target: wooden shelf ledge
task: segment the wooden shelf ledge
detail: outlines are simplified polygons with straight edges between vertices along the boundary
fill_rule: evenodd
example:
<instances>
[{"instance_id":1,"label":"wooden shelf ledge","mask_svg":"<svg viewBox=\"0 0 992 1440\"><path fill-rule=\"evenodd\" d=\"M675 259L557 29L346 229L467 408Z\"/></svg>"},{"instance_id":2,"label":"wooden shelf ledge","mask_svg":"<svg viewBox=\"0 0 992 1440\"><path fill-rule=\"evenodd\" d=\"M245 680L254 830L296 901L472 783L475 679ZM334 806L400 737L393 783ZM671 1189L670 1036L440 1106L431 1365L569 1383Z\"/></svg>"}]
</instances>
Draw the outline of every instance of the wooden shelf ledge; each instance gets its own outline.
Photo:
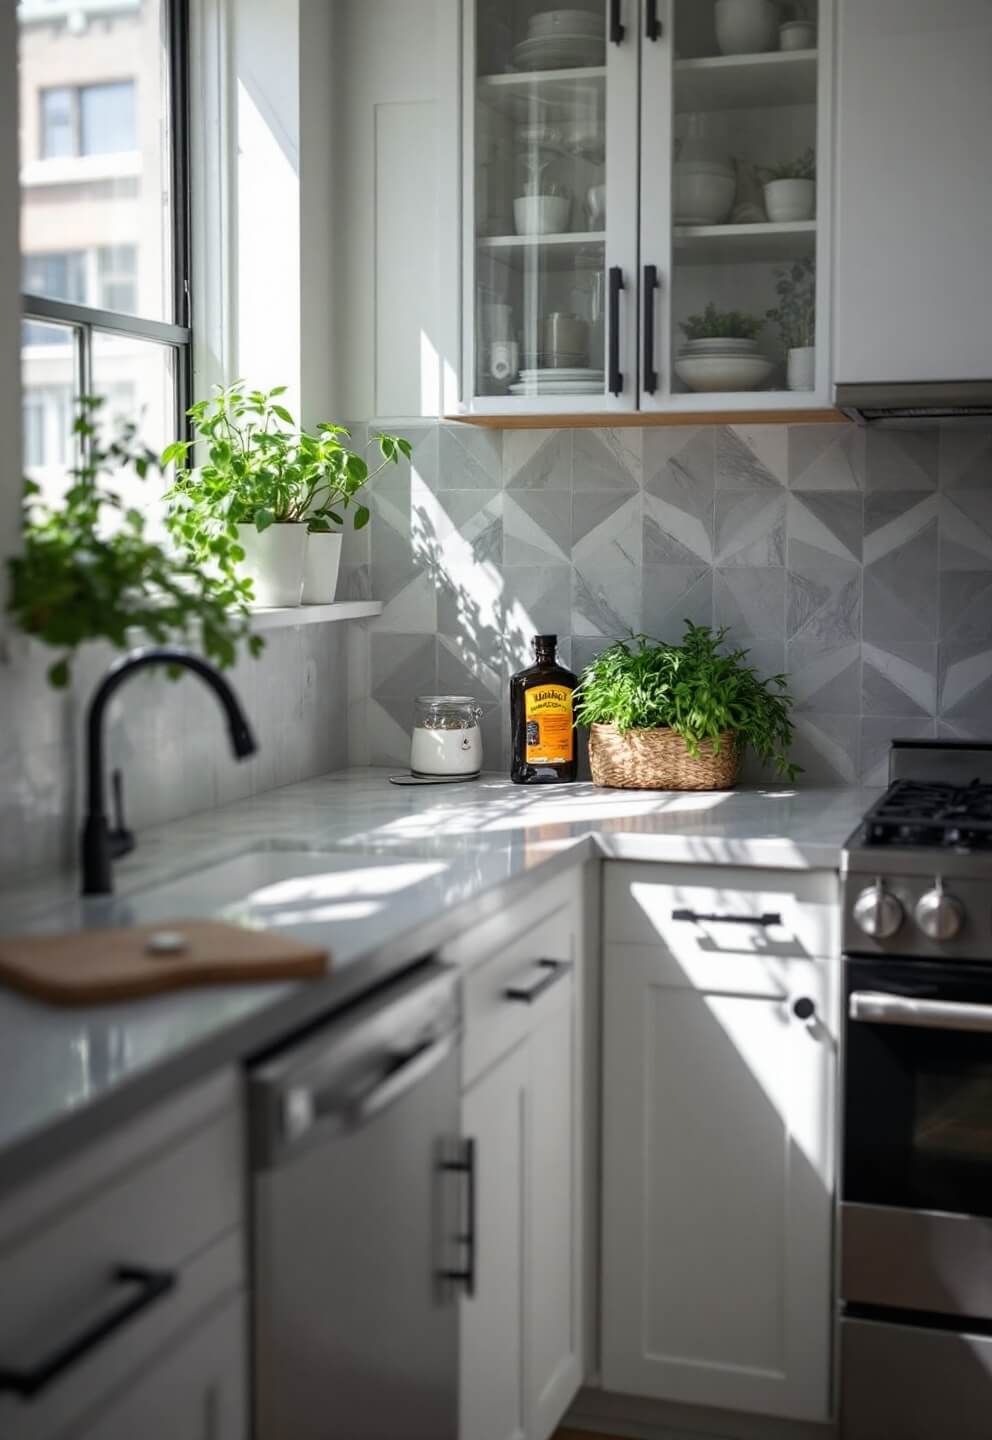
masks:
<instances>
[{"instance_id":1,"label":"wooden shelf ledge","mask_svg":"<svg viewBox=\"0 0 992 1440\"><path fill-rule=\"evenodd\" d=\"M765 410L743 410L659 412L618 412L562 414L449 415L444 417L447 421L505 430L525 429L646 428L673 426L772 424L851 424L847 416L835 408L771 409Z\"/></svg>"}]
</instances>

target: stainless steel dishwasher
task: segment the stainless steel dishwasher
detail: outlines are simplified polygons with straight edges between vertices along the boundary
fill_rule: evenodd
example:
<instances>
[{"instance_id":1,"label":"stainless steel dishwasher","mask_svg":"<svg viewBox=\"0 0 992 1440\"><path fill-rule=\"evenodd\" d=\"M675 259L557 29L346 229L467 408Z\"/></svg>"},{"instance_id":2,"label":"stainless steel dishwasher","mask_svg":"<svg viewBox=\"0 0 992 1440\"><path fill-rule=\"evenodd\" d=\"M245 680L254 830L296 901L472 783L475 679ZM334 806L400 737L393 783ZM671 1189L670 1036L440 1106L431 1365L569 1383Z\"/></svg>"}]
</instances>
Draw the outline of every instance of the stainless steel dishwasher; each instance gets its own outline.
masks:
<instances>
[{"instance_id":1,"label":"stainless steel dishwasher","mask_svg":"<svg viewBox=\"0 0 992 1440\"><path fill-rule=\"evenodd\" d=\"M253 1160L253 1290L256 1440L458 1440L458 1292L474 1285L474 1157L470 1143L459 1140L459 993L456 976L429 961L404 979L259 1065L249 1075Z\"/></svg>"}]
</instances>

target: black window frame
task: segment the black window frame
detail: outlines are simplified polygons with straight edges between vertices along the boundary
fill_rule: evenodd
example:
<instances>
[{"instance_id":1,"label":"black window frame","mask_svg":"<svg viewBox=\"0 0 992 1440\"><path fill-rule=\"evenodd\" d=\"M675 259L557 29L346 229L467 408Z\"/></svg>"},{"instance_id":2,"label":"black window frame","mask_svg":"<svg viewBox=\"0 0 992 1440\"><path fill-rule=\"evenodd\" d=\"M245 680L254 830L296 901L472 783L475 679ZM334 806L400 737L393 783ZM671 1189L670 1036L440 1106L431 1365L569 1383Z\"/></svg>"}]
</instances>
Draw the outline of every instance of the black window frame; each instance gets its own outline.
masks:
<instances>
[{"instance_id":1,"label":"black window frame","mask_svg":"<svg viewBox=\"0 0 992 1440\"><path fill-rule=\"evenodd\" d=\"M191 241L190 203L191 189L189 134L189 0L163 0L168 43L172 146L171 162L172 276L173 320L160 321L22 292L22 319L60 323L72 329L80 396L93 394L93 343L95 333L129 336L172 348L176 360L174 372L177 438L189 437L187 411L192 402Z\"/></svg>"}]
</instances>

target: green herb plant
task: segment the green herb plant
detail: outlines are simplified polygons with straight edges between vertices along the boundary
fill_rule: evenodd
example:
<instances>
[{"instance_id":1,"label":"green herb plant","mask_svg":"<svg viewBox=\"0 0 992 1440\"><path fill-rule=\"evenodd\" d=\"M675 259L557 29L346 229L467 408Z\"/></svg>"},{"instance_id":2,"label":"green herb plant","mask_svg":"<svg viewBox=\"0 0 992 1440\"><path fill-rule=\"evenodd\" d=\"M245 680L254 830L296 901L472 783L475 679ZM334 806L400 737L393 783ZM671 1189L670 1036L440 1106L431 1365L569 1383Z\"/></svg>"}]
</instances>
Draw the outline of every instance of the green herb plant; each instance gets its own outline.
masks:
<instances>
[{"instance_id":1,"label":"green herb plant","mask_svg":"<svg viewBox=\"0 0 992 1440\"><path fill-rule=\"evenodd\" d=\"M724 338L755 339L762 329L764 323L762 319L739 311L719 312L711 301L703 313L690 316L679 326L688 341L709 338Z\"/></svg>"},{"instance_id":2,"label":"green herb plant","mask_svg":"<svg viewBox=\"0 0 992 1440\"><path fill-rule=\"evenodd\" d=\"M138 441L136 424L124 421L109 429L100 423L101 397L82 397L73 429L83 458L70 472L71 482L59 501L45 501L36 482L25 480L23 549L9 561L10 587L8 610L21 630L63 653L48 669L49 682L58 689L70 684L73 654L88 640L106 640L119 649L128 649L128 628L137 626L154 643L193 638L199 649L223 668L233 663L240 641L256 656L264 642L249 633L247 606L251 586L230 578L211 578L183 554L149 536L145 514L116 488L111 477L133 476L143 480L160 466L156 456Z\"/></svg>"},{"instance_id":3,"label":"green herb plant","mask_svg":"<svg viewBox=\"0 0 992 1440\"><path fill-rule=\"evenodd\" d=\"M230 579L246 556L238 537L238 525L253 525L260 533L274 524L305 524L309 532L322 533L344 525L349 508L355 529L362 529L370 519L369 508L355 499L364 486L387 465L411 456L410 441L382 433L369 440L378 447L380 462L376 469L344 443L351 433L344 427L321 421L313 433L302 430L280 400L287 387L278 386L269 391L246 391L244 381L215 389L214 395L193 405L187 412L197 439L175 441L161 455L162 466L176 465L174 480L166 495L168 529L196 563L209 565ZM203 463L190 466L198 444Z\"/></svg>"},{"instance_id":4,"label":"green herb plant","mask_svg":"<svg viewBox=\"0 0 992 1440\"><path fill-rule=\"evenodd\" d=\"M687 622L681 645L670 645L639 635L612 645L586 666L576 689L576 719L581 725L610 724L622 733L635 729L670 728L684 739L688 753L697 757L702 740L712 741L714 753L719 753L722 735L731 730L740 746L749 745L762 762L770 762L791 782L801 768L789 761L788 754L793 735L786 676L776 675L762 681L746 662L748 651L737 648L721 653L728 632Z\"/></svg>"},{"instance_id":5,"label":"green herb plant","mask_svg":"<svg viewBox=\"0 0 992 1440\"><path fill-rule=\"evenodd\" d=\"M814 346L815 340L815 266L812 258L807 257L788 266L775 268L774 272L778 305L766 312L766 318L779 328L785 348L790 349Z\"/></svg>"},{"instance_id":6,"label":"green herb plant","mask_svg":"<svg viewBox=\"0 0 992 1440\"><path fill-rule=\"evenodd\" d=\"M792 179L816 181L816 166L815 151L810 147L798 157L771 167L758 167L757 172L759 179L766 184L774 181Z\"/></svg>"}]
</instances>

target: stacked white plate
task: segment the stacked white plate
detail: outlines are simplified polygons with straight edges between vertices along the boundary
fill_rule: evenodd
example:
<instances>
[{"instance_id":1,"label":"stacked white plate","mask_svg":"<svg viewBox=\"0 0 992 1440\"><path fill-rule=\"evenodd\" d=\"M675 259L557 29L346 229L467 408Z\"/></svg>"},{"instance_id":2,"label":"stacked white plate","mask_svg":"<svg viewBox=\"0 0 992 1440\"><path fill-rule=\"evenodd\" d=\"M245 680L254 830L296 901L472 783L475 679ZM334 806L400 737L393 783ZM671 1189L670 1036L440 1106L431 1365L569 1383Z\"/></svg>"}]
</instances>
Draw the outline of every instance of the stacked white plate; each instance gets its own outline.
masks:
<instances>
[{"instance_id":1,"label":"stacked white plate","mask_svg":"<svg viewBox=\"0 0 992 1440\"><path fill-rule=\"evenodd\" d=\"M603 18L589 11L572 9L554 9L532 16L528 26L528 38L513 48L513 63L519 70L581 68L605 64L605 30Z\"/></svg>"},{"instance_id":2,"label":"stacked white plate","mask_svg":"<svg viewBox=\"0 0 992 1440\"><path fill-rule=\"evenodd\" d=\"M509 386L510 393L515 395L538 394L587 394L602 393L604 382L604 371L586 367L568 368L542 368L521 370L519 383Z\"/></svg>"},{"instance_id":3,"label":"stacked white plate","mask_svg":"<svg viewBox=\"0 0 992 1440\"><path fill-rule=\"evenodd\" d=\"M757 341L727 337L714 337L688 341L680 350L674 366L677 375L692 391L729 392L759 389L772 374L774 366L759 350Z\"/></svg>"}]
</instances>

